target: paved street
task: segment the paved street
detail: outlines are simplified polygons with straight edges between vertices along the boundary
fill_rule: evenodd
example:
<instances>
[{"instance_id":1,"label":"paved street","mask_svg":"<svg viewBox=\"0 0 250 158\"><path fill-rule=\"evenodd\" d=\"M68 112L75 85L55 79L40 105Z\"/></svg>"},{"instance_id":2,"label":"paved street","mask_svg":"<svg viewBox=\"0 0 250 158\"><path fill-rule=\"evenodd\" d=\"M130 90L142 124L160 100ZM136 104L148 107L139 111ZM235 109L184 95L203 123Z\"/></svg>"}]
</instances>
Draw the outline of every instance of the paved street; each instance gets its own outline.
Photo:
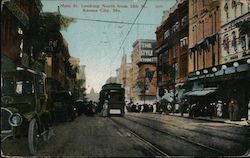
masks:
<instances>
[{"instance_id":1,"label":"paved street","mask_svg":"<svg viewBox=\"0 0 250 158\"><path fill-rule=\"evenodd\" d=\"M46 142L41 142L39 152L35 155L44 156L90 156L113 157L125 156L132 157L159 156L164 156L164 154L171 156L175 155L200 156L205 155L209 156L228 155L242 155L247 151L248 130L242 126L233 125L229 124L190 119L166 115L147 113L129 113L122 117L115 117L105 118L97 116L93 117L88 117L84 115L77 117L75 121L60 124L52 128L50 135L51 138ZM10 155L17 155L28 156L29 154L27 147L27 143L25 139L22 139L14 143L13 140L7 140L3 145L3 153Z\"/></svg>"}]
</instances>

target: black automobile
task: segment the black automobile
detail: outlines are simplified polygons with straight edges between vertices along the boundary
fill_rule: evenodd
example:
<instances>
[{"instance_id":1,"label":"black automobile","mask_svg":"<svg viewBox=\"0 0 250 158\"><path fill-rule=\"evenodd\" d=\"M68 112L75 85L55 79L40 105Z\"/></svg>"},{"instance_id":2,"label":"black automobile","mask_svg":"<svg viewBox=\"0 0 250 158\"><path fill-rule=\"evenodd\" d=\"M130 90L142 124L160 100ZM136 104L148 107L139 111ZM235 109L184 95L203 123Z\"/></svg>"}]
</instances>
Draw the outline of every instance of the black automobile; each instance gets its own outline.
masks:
<instances>
[{"instance_id":1,"label":"black automobile","mask_svg":"<svg viewBox=\"0 0 250 158\"><path fill-rule=\"evenodd\" d=\"M85 104L88 102L83 102L85 101L78 99L80 100L76 100L74 105L74 109L78 115L79 117L84 111Z\"/></svg>"},{"instance_id":2,"label":"black automobile","mask_svg":"<svg viewBox=\"0 0 250 158\"><path fill-rule=\"evenodd\" d=\"M90 102L87 102L84 104L83 111L85 115L89 116L93 116L96 112L96 104L92 101L88 101Z\"/></svg>"},{"instance_id":3,"label":"black automobile","mask_svg":"<svg viewBox=\"0 0 250 158\"><path fill-rule=\"evenodd\" d=\"M64 90L59 90L57 91L52 91L51 94L51 102L53 109L52 115L54 122L61 122L68 121L72 121L75 119L76 115L74 109L74 100L72 95L70 91Z\"/></svg>"}]
</instances>

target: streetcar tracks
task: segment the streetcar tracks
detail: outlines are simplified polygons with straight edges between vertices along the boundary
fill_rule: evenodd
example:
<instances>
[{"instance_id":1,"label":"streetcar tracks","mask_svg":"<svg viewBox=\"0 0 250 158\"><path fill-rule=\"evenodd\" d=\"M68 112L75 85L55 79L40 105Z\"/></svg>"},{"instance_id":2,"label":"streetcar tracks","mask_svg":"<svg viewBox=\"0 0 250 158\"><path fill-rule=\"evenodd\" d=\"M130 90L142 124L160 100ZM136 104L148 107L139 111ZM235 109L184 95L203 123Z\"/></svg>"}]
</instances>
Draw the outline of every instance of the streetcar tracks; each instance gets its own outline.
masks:
<instances>
[{"instance_id":1,"label":"streetcar tracks","mask_svg":"<svg viewBox=\"0 0 250 158\"><path fill-rule=\"evenodd\" d=\"M154 152L158 155L156 156L162 156L169 157L169 155L167 154L162 150L151 142L145 139L137 134L132 130L128 128L123 124L111 118L109 118L112 122L122 127L123 128L127 129L125 130L127 131L132 135L134 136L142 142L151 148L153 151ZM117 129L119 132L120 128L119 130L117 126ZM127 133L126 133L127 135L129 134ZM130 135L129 137L131 137Z\"/></svg>"},{"instance_id":2,"label":"streetcar tracks","mask_svg":"<svg viewBox=\"0 0 250 158\"><path fill-rule=\"evenodd\" d=\"M243 142L238 139L240 138L228 137L227 136L228 132L224 131L225 130L221 130L219 131L225 133L223 134L220 133L220 135L217 134L217 135L213 133L209 133L203 130L205 129L214 130L214 128L209 128L202 126L202 128L198 129L197 128L195 129L183 128L185 127L178 126L167 121L163 122L163 120L160 120L156 118L152 117L141 117L140 115L140 117L132 115L127 115L128 117L132 117L138 119L151 121L155 121L157 122L166 124L171 126L177 128L188 131L193 132L200 134L201 134L211 137L215 137L230 141L233 141L237 143L242 144ZM242 133L241 136L243 140L244 136ZM234 134L234 132L230 132L230 134ZM246 136L250 135L249 134L245 134L245 137ZM217 128L216 130L218 131Z\"/></svg>"},{"instance_id":3,"label":"streetcar tracks","mask_svg":"<svg viewBox=\"0 0 250 158\"><path fill-rule=\"evenodd\" d=\"M132 120L124 117L123 119L130 122L133 122L133 124L138 124L153 131L159 132L160 133L166 136L167 136L172 139L176 139L173 145L177 145L175 143L178 142L180 144L187 144L185 143L192 144L194 148L195 146L199 148L199 151L205 152L211 154L215 156L215 155L219 156L227 154L217 149L204 145L203 144L194 142L182 136L177 136L170 133L154 127L152 126L147 125L143 123ZM127 125L120 123L121 119L120 121L114 120L123 126L127 128L135 133L141 137L143 137L143 139L147 139L148 138L144 138L139 132L137 132ZM155 145L154 143L154 146L162 146L160 145ZM181 143L182 142L184 143ZM190 149L190 146L189 147ZM201 149L203 150L200 150Z\"/></svg>"},{"instance_id":4,"label":"streetcar tracks","mask_svg":"<svg viewBox=\"0 0 250 158\"><path fill-rule=\"evenodd\" d=\"M204 148L215 152L221 155L222 155L226 154L224 152L214 148L204 145L200 143L195 142L188 139L183 136L179 136L172 134L171 133L164 130L164 131L160 129L156 128L152 126L147 125L140 122L135 121L127 118L124 119L126 119L133 122L141 125L152 129L161 133L166 134L172 137L174 137L178 139L180 139L186 142L190 143L194 145L199 146Z\"/></svg>"}]
</instances>

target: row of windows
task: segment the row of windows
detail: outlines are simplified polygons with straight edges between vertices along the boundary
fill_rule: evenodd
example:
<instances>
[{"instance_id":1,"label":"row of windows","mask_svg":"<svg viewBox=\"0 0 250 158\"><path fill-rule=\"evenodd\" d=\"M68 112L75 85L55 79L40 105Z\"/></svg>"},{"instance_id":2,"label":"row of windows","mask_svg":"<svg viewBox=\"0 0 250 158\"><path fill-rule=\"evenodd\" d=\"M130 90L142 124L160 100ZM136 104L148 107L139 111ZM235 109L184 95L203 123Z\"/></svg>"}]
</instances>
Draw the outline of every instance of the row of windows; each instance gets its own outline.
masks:
<instances>
[{"instance_id":1,"label":"row of windows","mask_svg":"<svg viewBox=\"0 0 250 158\"><path fill-rule=\"evenodd\" d=\"M179 23L179 21L178 21L173 25L171 29L166 30L164 33L164 39L168 38L170 35L170 33L173 33L179 31L180 27L181 26L185 26L188 22L188 17L186 16L184 16Z\"/></svg>"}]
</instances>

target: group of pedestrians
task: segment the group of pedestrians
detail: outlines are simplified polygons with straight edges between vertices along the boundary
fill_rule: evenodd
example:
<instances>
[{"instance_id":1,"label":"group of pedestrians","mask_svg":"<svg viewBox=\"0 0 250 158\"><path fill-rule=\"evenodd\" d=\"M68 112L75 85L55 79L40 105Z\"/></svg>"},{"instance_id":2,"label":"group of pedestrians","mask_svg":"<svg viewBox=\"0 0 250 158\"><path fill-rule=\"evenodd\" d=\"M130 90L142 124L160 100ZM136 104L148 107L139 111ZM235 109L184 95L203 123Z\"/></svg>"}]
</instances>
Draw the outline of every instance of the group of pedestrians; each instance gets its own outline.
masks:
<instances>
[{"instance_id":1,"label":"group of pedestrians","mask_svg":"<svg viewBox=\"0 0 250 158\"><path fill-rule=\"evenodd\" d=\"M192 101L189 99L184 99L180 102L179 107L180 105L180 112L182 117L185 112L188 112L189 116L189 117L204 116L210 116L211 119L214 116L221 118L225 118L230 117L228 118L232 121L236 121L240 120L240 116L239 111L240 113L239 106L239 105L235 97L231 97L228 103L229 104L224 103L220 100L216 101L218 102L208 103L202 102L198 100L194 101Z\"/></svg>"}]
</instances>

